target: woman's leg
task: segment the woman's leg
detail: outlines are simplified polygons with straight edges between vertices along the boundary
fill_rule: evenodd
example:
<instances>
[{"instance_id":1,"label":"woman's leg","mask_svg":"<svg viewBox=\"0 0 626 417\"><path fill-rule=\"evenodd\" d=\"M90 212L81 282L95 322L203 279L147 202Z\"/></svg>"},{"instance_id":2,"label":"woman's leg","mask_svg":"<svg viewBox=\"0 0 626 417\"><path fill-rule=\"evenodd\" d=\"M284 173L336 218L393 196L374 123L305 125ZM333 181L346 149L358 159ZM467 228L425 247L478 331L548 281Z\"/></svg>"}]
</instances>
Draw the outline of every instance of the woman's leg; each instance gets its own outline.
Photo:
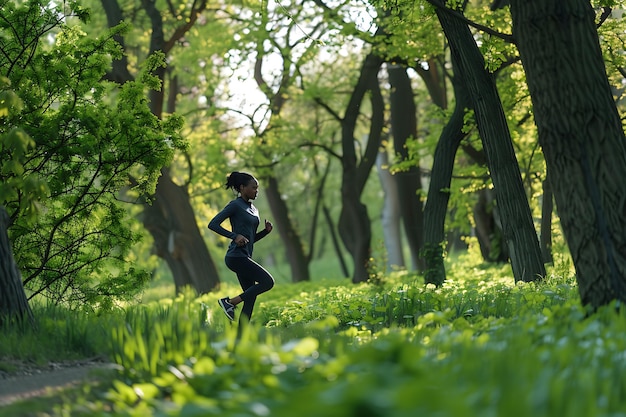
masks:
<instances>
[{"instance_id":1,"label":"woman's leg","mask_svg":"<svg viewBox=\"0 0 626 417\"><path fill-rule=\"evenodd\" d=\"M252 315L256 298L258 295L270 290L274 285L274 280L270 273L255 261L248 257L226 257L226 263L227 267L236 273L243 291L239 296L243 302L242 317L249 321Z\"/></svg>"}]
</instances>

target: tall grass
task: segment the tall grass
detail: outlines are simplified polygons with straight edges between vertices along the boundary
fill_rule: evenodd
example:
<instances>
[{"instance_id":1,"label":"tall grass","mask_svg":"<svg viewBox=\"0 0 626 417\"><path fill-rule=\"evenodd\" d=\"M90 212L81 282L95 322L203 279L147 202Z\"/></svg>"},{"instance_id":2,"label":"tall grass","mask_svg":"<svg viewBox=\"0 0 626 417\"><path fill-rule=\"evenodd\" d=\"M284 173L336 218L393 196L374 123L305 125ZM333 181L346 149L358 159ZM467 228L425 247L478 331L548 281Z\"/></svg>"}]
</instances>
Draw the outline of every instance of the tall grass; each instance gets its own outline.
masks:
<instances>
[{"instance_id":1,"label":"tall grass","mask_svg":"<svg viewBox=\"0 0 626 417\"><path fill-rule=\"evenodd\" d=\"M89 408L94 414L110 408L117 415L164 415L199 415L346 416L353 415L386 416L434 415L443 416L617 416L626 404L626 386L621 377L626 368L623 352L626 347L626 318L609 307L588 318L576 299L576 289L570 278L553 277L540 284L515 285L506 277L483 275L485 279L452 280L439 289L418 284L415 278L396 273L380 285L347 286L330 280L283 288L262 303L263 316L240 337L221 315L213 316L201 301L180 297L167 308L154 305L129 319L125 329L119 329L117 360L125 369L109 393L107 405Z\"/></svg>"},{"instance_id":2,"label":"tall grass","mask_svg":"<svg viewBox=\"0 0 626 417\"><path fill-rule=\"evenodd\" d=\"M72 311L57 305L36 303L32 306L34 318L34 323L24 323L18 326L7 326L1 329L2 337L0 344L0 368L3 362L10 362L17 359L39 365L43 365L51 361L57 361L87 358L96 356L107 357L110 353L110 341L111 329L123 322L123 317L119 311L108 312L100 314L83 311ZM5 367L10 366L5 363Z\"/></svg>"},{"instance_id":3,"label":"tall grass","mask_svg":"<svg viewBox=\"0 0 626 417\"><path fill-rule=\"evenodd\" d=\"M93 345L77 343L81 339L103 342L95 335L108 333L105 350L120 367L118 375L106 390L87 394L79 401L65 401L55 406L54 415L183 416L213 415L230 416L391 416L523 416L614 417L626 415L626 381L621 377L626 371L626 317L611 305L590 316L581 306L569 263L559 262L542 283L515 284L509 274L509 268L488 266L460 257L449 266L448 280L442 288L424 285L420 276L399 272L385 275L374 282L352 285L343 278L320 278L301 284L280 283L270 292L261 296L252 323L239 333L238 324L228 322L215 303L221 295L238 291L235 283L226 283L220 292L196 298L191 292L130 307L98 322L96 318L75 318L76 331L63 330L61 339L74 346L74 352ZM66 314L58 311L59 317L51 319L51 328L62 329L59 320Z\"/></svg>"}]
</instances>

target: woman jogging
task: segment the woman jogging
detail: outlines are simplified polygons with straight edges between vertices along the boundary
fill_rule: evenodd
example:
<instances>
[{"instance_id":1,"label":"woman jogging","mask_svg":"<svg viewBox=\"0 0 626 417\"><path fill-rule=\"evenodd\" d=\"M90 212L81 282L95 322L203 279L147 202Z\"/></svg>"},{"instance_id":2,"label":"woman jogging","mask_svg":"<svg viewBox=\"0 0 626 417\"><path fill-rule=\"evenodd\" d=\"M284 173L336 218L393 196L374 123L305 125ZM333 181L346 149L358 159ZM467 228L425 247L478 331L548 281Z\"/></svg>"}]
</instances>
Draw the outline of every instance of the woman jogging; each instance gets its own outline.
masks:
<instances>
[{"instance_id":1,"label":"woman jogging","mask_svg":"<svg viewBox=\"0 0 626 417\"><path fill-rule=\"evenodd\" d=\"M251 201L257 197L259 185L258 181L251 175L247 173L234 171L228 176L225 187L234 191L239 196L225 206L210 222L208 227L213 231L232 240L228 248L225 258L225 265L236 274L243 291L242 293L232 298L226 297L218 301L220 306L231 321L235 319L235 310L237 305L243 301L240 323L244 320L250 320L256 299L258 295L271 289L274 285L274 280L270 273L252 259L254 243L266 236L272 231L273 227L272 223L266 220L264 229L257 231L260 221L258 211ZM230 231L221 226L226 219L230 219L231 229Z\"/></svg>"}]
</instances>

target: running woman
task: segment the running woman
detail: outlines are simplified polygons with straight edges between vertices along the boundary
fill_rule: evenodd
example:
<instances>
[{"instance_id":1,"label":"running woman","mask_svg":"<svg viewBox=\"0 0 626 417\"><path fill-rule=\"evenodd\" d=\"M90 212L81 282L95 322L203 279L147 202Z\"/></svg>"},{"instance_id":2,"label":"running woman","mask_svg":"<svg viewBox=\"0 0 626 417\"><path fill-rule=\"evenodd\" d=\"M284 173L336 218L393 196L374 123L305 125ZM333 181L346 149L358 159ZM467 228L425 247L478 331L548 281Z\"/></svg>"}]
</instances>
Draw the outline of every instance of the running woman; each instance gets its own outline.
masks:
<instances>
[{"instance_id":1,"label":"running woman","mask_svg":"<svg viewBox=\"0 0 626 417\"><path fill-rule=\"evenodd\" d=\"M273 288L274 282L272 275L259 264L252 259L254 243L268 235L273 229L273 224L265 219L265 228L257 232L260 222L258 210L251 202L258 196L259 183L256 178L247 173L234 171L228 177L224 188L233 190L237 197L226 205L208 224L208 228L222 236L232 239L225 256L225 265L236 274L243 291L242 293L232 298L226 297L217 301L231 322L235 319L236 306L243 302L243 306L240 318L240 323L250 321L257 296ZM228 230L220 225L228 218L232 229Z\"/></svg>"}]
</instances>

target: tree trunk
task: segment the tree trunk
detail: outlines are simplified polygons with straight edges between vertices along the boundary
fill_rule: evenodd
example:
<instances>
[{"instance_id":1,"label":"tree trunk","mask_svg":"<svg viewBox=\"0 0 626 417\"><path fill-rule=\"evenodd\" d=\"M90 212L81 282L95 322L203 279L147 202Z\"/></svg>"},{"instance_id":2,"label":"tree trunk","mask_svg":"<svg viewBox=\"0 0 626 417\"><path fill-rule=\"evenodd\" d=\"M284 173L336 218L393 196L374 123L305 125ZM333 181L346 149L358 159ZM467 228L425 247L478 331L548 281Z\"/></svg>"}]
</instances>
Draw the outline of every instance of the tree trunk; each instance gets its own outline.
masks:
<instances>
[{"instance_id":1,"label":"tree trunk","mask_svg":"<svg viewBox=\"0 0 626 417\"><path fill-rule=\"evenodd\" d=\"M177 290L181 289L185 286L191 286L199 293L205 293L218 287L220 282L216 266L211 257L196 222L195 216L187 190L173 182L167 169L162 169L152 204L146 204L143 221L146 228L153 236L156 254L166 261L172 273ZM170 39L166 41L163 29L163 18L155 2L143 0L142 4L151 23L150 42L150 54L160 50L166 55L176 43L192 26L200 14L206 7L206 0L196 3L183 20L182 24ZM124 17L118 1L100 1L107 16L108 26L118 25ZM165 88L158 91L152 90L148 92L151 112L161 119L165 102L164 94ZM126 54L123 59L113 62L113 71L107 78L123 82L132 79L127 67ZM156 68L155 74L164 84L166 68ZM177 79L172 79L170 94L177 95ZM175 101L169 100L168 111L173 113ZM124 47L124 41L121 37L116 39Z\"/></svg>"},{"instance_id":2,"label":"tree trunk","mask_svg":"<svg viewBox=\"0 0 626 417\"><path fill-rule=\"evenodd\" d=\"M497 212L497 206L495 203L494 190L490 189L482 189L477 192L478 196L478 200L473 209L476 235L479 243L482 256L485 261L502 263L507 262L509 258L506 245L503 238L502 225Z\"/></svg>"},{"instance_id":3,"label":"tree trunk","mask_svg":"<svg viewBox=\"0 0 626 417\"><path fill-rule=\"evenodd\" d=\"M421 65L417 65L414 69L423 80L432 101L435 105L442 109L448 109L448 102L446 82L446 72L442 67L443 57L435 57L429 59L427 62L428 69L423 68Z\"/></svg>"},{"instance_id":4,"label":"tree trunk","mask_svg":"<svg viewBox=\"0 0 626 417\"><path fill-rule=\"evenodd\" d=\"M285 202L281 197L277 179L273 177L266 178L267 184L265 191L274 219L282 241L286 249L286 254L287 260L291 268L292 278L292 282L309 281L310 277L307 258L304 252L300 238L292 223L289 218L289 211Z\"/></svg>"},{"instance_id":5,"label":"tree trunk","mask_svg":"<svg viewBox=\"0 0 626 417\"><path fill-rule=\"evenodd\" d=\"M352 257L354 264L354 268L352 278L352 283L366 282L369 278L369 266L371 250L371 227L366 206L359 201L360 195L349 189L347 185L342 190L342 209L340 214L338 227L342 241ZM345 174L351 174L348 170Z\"/></svg>"},{"instance_id":6,"label":"tree trunk","mask_svg":"<svg viewBox=\"0 0 626 417\"><path fill-rule=\"evenodd\" d=\"M607 77L597 32L594 12L588 0L511 0L514 36L517 40L532 100L539 141L542 146L561 223L574 263L582 303L595 309L614 300L626 301L626 160L626 140Z\"/></svg>"},{"instance_id":7,"label":"tree trunk","mask_svg":"<svg viewBox=\"0 0 626 417\"><path fill-rule=\"evenodd\" d=\"M495 189L481 189L476 192L478 199L473 208L474 225L473 229L478 241L481 254L485 262L507 262L509 258L506 246L503 241L502 224L499 217L495 197ZM488 166L488 161L484 150L478 150L468 144L463 144L461 147L465 153L475 164L486 167Z\"/></svg>"},{"instance_id":8,"label":"tree trunk","mask_svg":"<svg viewBox=\"0 0 626 417\"><path fill-rule=\"evenodd\" d=\"M466 110L470 105L469 97L462 81L458 75L453 80L453 84L455 96L455 108L450 118L442 131L434 153L430 183L424 210L424 246L423 253L425 264L425 282L434 284L438 286L444 283L446 276L443 258L443 252L445 241L445 222L450 194L450 188L456 153L460 143L465 135L462 130L464 125L464 119ZM453 71L458 74L457 67L453 56L452 61Z\"/></svg>"},{"instance_id":9,"label":"tree trunk","mask_svg":"<svg viewBox=\"0 0 626 417\"><path fill-rule=\"evenodd\" d=\"M474 111L478 128L488 160L489 167L496 193L496 198L502 221L503 232L507 245L515 281L535 281L545 276L545 269L541 256L537 234L535 230L529 206L521 179L521 175L512 144L507 122L493 78L486 70L484 60L467 24L441 7L437 7L436 12L455 58L459 65L460 74L468 90Z\"/></svg>"},{"instance_id":10,"label":"tree trunk","mask_svg":"<svg viewBox=\"0 0 626 417\"><path fill-rule=\"evenodd\" d=\"M386 150L382 149L378 154L376 164L378 173L384 196L384 202L381 217L385 245L387 252L387 267L390 272L395 267L405 267L400 223L401 217L401 211L399 205L398 186L392 175L388 169L388 155Z\"/></svg>"},{"instance_id":11,"label":"tree trunk","mask_svg":"<svg viewBox=\"0 0 626 417\"><path fill-rule=\"evenodd\" d=\"M553 263L552 248L552 224L553 202L553 192L549 181L549 177L547 176L542 183L543 192L542 197L541 213L540 236L540 243L542 252L542 256L544 263Z\"/></svg>"},{"instance_id":12,"label":"tree trunk","mask_svg":"<svg viewBox=\"0 0 626 417\"><path fill-rule=\"evenodd\" d=\"M105 78L119 84L124 84L125 82L133 80L134 78L130 73L128 69L128 58L126 54L122 54L120 58L112 61L112 71L106 75ZM100 0L101 4L106 15L109 28L116 26L125 20L118 1L104 0ZM116 42L123 46L124 44L124 39L120 34L116 34L113 38Z\"/></svg>"},{"instance_id":13,"label":"tree trunk","mask_svg":"<svg viewBox=\"0 0 626 417\"><path fill-rule=\"evenodd\" d=\"M381 134L384 121L384 105L377 76L383 59L371 53L365 58L357 84L352 92L342 124L342 174L341 197L342 206L338 225L341 239L354 260L354 269L352 279L354 283L363 282L369 280L368 265L371 253L371 226L366 207L360 200L362 192L375 161L381 139ZM358 162L354 136L362 102L367 91L371 93L372 109L372 115L367 147L364 154Z\"/></svg>"},{"instance_id":14,"label":"tree trunk","mask_svg":"<svg viewBox=\"0 0 626 417\"><path fill-rule=\"evenodd\" d=\"M411 83L404 66L388 64L389 81L391 85L390 108L392 133L395 153L403 160L409 159L409 154L407 147L407 140L416 139L417 133L417 114ZM424 266L420 254L423 242L423 206L421 198L422 187L419 160L414 157L416 164L405 171L397 172L394 176L398 185L400 209L411 257L413 270L422 271Z\"/></svg>"},{"instance_id":15,"label":"tree trunk","mask_svg":"<svg viewBox=\"0 0 626 417\"><path fill-rule=\"evenodd\" d=\"M216 266L210 256L195 219L195 215L190 203L189 196L185 188L174 183L167 170L163 169L158 182L153 202L145 205L143 216L144 227L153 235L156 254L166 261L172 272L177 291L181 290L186 286L190 286L201 294L209 292L219 287L220 282Z\"/></svg>"},{"instance_id":16,"label":"tree trunk","mask_svg":"<svg viewBox=\"0 0 626 417\"><path fill-rule=\"evenodd\" d=\"M329 230L329 232L335 253L340 264L341 269L344 277L349 277L350 273L347 265L344 258L333 222L330 210L325 204L322 208Z\"/></svg>"},{"instance_id":17,"label":"tree trunk","mask_svg":"<svg viewBox=\"0 0 626 417\"><path fill-rule=\"evenodd\" d=\"M4 207L0 205L0 326L14 321L33 320L32 312L29 306L22 282L21 275L14 259L11 246L8 235L8 229L10 222L10 218Z\"/></svg>"}]
</instances>

